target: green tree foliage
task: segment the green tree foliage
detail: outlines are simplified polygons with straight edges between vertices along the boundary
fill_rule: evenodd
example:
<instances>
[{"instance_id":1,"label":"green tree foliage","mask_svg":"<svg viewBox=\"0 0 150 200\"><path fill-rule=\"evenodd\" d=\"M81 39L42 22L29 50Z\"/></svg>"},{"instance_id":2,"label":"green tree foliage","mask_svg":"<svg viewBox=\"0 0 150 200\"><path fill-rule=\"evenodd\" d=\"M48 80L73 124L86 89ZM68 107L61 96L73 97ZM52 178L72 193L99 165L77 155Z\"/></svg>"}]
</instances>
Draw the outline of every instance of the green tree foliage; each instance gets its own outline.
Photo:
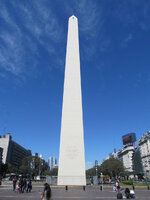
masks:
<instances>
[{"instance_id":1,"label":"green tree foliage","mask_svg":"<svg viewBox=\"0 0 150 200\"><path fill-rule=\"evenodd\" d=\"M86 171L86 176L89 177L95 176L96 172L96 170L94 166L93 168L91 168L87 170Z\"/></svg>"},{"instance_id":2,"label":"green tree foliage","mask_svg":"<svg viewBox=\"0 0 150 200\"><path fill-rule=\"evenodd\" d=\"M8 165L3 163L0 165L0 176L5 176L6 172L7 174Z\"/></svg>"},{"instance_id":3,"label":"green tree foliage","mask_svg":"<svg viewBox=\"0 0 150 200\"><path fill-rule=\"evenodd\" d=\"M24 158L22 162L22 166L21 164L19 171L20 169L20 173L27 175L37 176L38 175L45 175L46 172L49 168L47 163L42 159L36 156L30 156L25 158Z\"/></svg>"},{"instance_id":4,"label":"green tree foliage","mask_svg":"<svg viewBox=\"0 0 150 200\"><path fill-rule=\"evenodd\" d=\"M126 185L133 185L133 180L126 180L122 181L123 184Z\"/></svg>"},{"instance_id":5,"label":"green tree foliage","mask_svg":"<svg viewBox=\"0 0 150 200\"><path fill-rule=\"evenodd\" d=\"M121 175L122 177L124 173L124 168L122 162L117 159L116 159L112 157L113 158L109 158L109 159L104 161L101 165L101 170L104 175L109 175L111 177L117 177Z\"/></svg>"},{"instance_id":6,"label":"green tree foliage","mask_svg":"<svg viewBox=\"0 0 150 200\"><path fill-rule=\"evenodd\" d=\"M58 174L58 167L57 167L53 168L53 169L49 171L48 175L53 176L57 176Z\"/></svg>"},{"instance_id":7,"label":"green tree foliage","mask_svg":"<svg viewBox=\"0 0 150 200\"><path fill-rule=\"evenodd\" d=\"M18 174L19 171L18 168L17 168L11 164L9 162L7 165L7 171L6 171L8 174L13 173Z\"/></svg>"},{"instance_id":8,"label":"green tree foliage","mask_svg":"<svg viewBox=\"0 0 150 200\"><path fill-rule=\"evenodd\" d=\"M86 171L86 176L88 177L92 177L96 175L96 167L92 167L94 168L91 168L87 170ZM100 166L97 166L97 175L100 176L101 170Z\"/></svg>"},{"instance_id":9,"label":"green tree foliage","mask_svg":"<svg viewBox=\"0 0 150 200\"><path fill-rule=\"evenodd\" d=\"M134 159L134 172L137 176L137 173L139 176L139 174L143 175L144 174L143 169L141 157L139 148L135 151L133 161Z\"/></svg>"}]
</instances>

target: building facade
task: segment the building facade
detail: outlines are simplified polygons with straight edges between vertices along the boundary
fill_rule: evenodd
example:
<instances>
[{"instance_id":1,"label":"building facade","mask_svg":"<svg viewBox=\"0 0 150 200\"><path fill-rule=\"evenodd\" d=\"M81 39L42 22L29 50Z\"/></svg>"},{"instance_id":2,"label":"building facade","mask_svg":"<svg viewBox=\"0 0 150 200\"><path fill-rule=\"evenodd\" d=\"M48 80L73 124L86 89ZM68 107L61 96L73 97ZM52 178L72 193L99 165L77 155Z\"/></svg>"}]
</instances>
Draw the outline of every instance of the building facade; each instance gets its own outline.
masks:
<instances>
[{"instance_id":1,"label":"building facade","mask_svg":"<svg viewBox=\"0 0 150 200\"><path fill-rule=\"evenodd\" d=\"M113 157L113 158L118 159L118 156L121 150L118 150L114 149L114 151L108 155L105 159L106 160L107 160Z\"/></svg>"},{"instance_id":2,"label":"building facade","mask_svg":"<svg viewBox=\"0 0 150 200\"><path fill-rule=\"evenodd\" d=\"M118 158L123 164L125 168L125 170L131 174L143 176L143 175L148 178L150 178L150 131L147 131L140 139L140 140L135 141L135 134L131 133L123 136L123 144L125 144L122 148L121 150L115 151L108 156L107 157L106 159L108 159L111 157ZM130 136L134 136L133 139L129 137Z\"/></svg>"},{"instance_id":3,"label":"building facade","mask_svg":"<svg viewBox=\"0 0 150 200\"><path fill-rule=\"evenodd\" d=\"M7 163L7 159L8 151L9 147L8 149L11 138L10 134L6 134L4 137L0 137L0 147L3 148L3 157L2 161L5 165Z\"/></svg>"},{"instance_id":4,"label":"building facade","mask_svg":"<svg viewBox=\"0 0 150 200\"><path fill-rule=\"evenodd\" d=\"M134 172L134 166L133 162L134 164L134 160L133 157L134 159L134 154L135 150L133 145L127 145L123 147L122 150L121 149L118 155L119 160L122 161L123 165L125 168L125 170L131 174L135 173Z\"/></svg>"},{"instance_id":5,"label":"building facade","mask_svg":"<svg viewBox=\"0 0 150 200\"><path fill-rule=\"evenodd\" d=\"M53 156L49 158L49 163L48 161L49 165L51 171L52 170L57 166L56 158Z\"/></svg>"},{"instance_id":6,"label":"building facade","mask_svg":"<svg viewBox=\"0 0 150 200\"><path fill-rule=\"evenodd\" d=\"M18 168L21 164L22 160L26 157L31 156L31 151L26 149L12 140L12 138L10 134L6 134L5 136L0 138L0 147L3 148L3 156L2 161L4 164L8 163L13 165L13 166Z\"/></svg>"},{"instance_id":7,"label":"building facade","mask_svg":"<svg viewBox=\"0 0 150 200\"><path fill-rule=\"evenodd\" d=\"M145 177L150 177L150 131L149 131L143 135L139 141L139 146L141 158L142 162L143 170Z\"/></svg>"},{"instance_id":8,"label":"building facade","mask_svg":"<svg viewBox=\"0 0 150 200\"><path fill-rule=\"evenodd\" d=\"M0 167L2 163L3 153L3 148L0 147Z\"/></svg>"},{"instance_id":9,"label":"building facade","mask_svg":"<svg viewBox=\"0 0 150 200\"><path fill-rule=\"evenodd\" d=\"M125 171L129 173L129 175L134 173L134 157L135 149L133 144L130 144L123 146L122 149L118 150L114 150L110 155L105 158L108 159L112 157L121 161L125 169Z\"/></svg>"}]
</instances>

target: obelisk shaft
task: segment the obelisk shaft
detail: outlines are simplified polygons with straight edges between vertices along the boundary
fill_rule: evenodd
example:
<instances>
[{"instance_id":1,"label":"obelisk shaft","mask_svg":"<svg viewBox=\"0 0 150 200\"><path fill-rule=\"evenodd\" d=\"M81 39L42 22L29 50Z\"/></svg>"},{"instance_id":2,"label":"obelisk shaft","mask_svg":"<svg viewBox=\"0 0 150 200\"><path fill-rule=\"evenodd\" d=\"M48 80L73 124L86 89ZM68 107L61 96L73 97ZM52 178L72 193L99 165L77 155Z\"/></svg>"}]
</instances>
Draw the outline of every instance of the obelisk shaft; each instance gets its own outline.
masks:
<instances>
[{"instance_id":1,"label":"obelisk shaft","mask_svg":"<svg viewBox=\"0 0 150 200\"><path fill-rule=\"evenodd\" d=\"M83 125L82 106L81 84L80 69L79 47L78 30L78 22L77 17L73 16L69 18L68 36L67 41L67 49L66 58L65 75L64 86L62 114L61 129L60 145L59 160L58 181L58 185L86 185L85 170L85 166L84 143Z\"/></svg>"}]
</instances>

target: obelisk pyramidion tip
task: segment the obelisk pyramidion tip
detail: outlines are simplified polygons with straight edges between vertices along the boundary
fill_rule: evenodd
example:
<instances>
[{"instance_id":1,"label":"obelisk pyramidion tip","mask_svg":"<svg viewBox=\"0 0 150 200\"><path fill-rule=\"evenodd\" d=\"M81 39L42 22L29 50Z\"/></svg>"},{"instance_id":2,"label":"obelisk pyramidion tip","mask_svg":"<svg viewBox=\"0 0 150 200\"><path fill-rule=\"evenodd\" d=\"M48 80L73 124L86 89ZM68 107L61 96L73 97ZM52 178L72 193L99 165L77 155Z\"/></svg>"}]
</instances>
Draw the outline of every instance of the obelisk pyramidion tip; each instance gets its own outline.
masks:
<instances>
[{"instance_id":1,"label":"obelisk pyramidion tip","mask_svg":"<svg viewBox=\"0 0 150 200\"><path fill-rule=\"evenodd\" d=\"M77 17L73 15L68 19L77 19Z\"/></svg>"}]
</instances>

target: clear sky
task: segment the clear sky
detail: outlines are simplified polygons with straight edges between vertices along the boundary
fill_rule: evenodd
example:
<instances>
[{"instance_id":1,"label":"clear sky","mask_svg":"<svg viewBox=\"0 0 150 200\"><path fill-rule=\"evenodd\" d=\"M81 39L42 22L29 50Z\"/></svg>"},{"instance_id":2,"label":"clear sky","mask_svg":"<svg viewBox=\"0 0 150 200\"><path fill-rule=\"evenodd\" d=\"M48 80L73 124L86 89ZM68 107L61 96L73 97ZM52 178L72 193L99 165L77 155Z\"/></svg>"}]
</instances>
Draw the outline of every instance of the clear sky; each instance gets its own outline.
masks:
<instances>
[{"instance_id":1,"label":"clear sky","mask_svg":"<svg viewBox=\"0 0 150 200\"><path fill-rule=\"evenodd\" d=\"M87 166L93 164L95 160L102 161L114 148L119 149L122 145L122 135L132 132L136 133L138 140L146 131L150 130L150 0L36 0L0 0L0 134L11 133L14 140L26 148L31 149L33 153L38 152L47 160L49 156L54 155L58 160L62 104L65 61L68 19L73 14L78 18L79 26L80 53L81 65L82 93L85 142L85 154Z\"/></svg>"}]
</instances>

